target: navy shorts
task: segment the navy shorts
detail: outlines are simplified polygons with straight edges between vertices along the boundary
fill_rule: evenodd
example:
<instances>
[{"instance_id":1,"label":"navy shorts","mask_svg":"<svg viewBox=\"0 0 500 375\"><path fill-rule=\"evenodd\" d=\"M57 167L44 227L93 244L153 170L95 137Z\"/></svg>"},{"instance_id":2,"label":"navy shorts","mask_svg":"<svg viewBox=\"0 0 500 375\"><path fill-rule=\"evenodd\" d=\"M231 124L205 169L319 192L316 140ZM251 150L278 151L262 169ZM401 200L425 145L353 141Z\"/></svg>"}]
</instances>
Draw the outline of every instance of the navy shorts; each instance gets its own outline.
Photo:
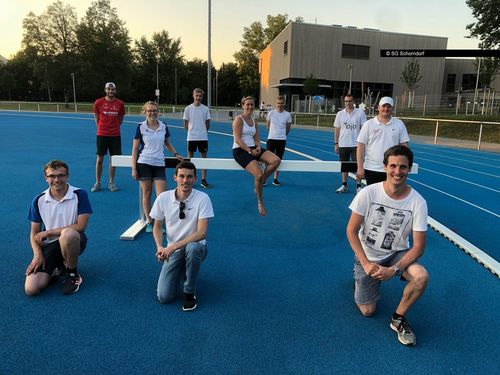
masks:
<instances>
[{"instance_id":1,"label":"navy shorts","mask_svg":"<svg viewBox=\"0 0 500 375\"><path fill-rule=\"evenodd\" d=\"M245 169L248 164L254 160L259 161L262 154L267 151L266 149L262 148L261 149L260 153L256 156L254 156L250 154L242 148L238 147L238 148L233 149L233 157L237 163ZM250 149L256 149L256 146L252 146L254 147L250 147Z\"/></svg>"},{"instance_id":2,"label":"navy shorts","mask_svg":"<svg viewBox=\"0 0 500 375\"><path fill-rule=\"evenodd\" d=\"M356 150L358 149L355 147L339 147L339 161L357 161Z\"/></svg>"},{"instance_id":3,"label":"navy shorts","mask_svg":"<svg viewBox=\"0 0 500 375\"><path fill-rule=\"evenodd\" d=\"M196 152L197 150L202 153L208 152L208 141L206 140L200 140L196 141L188 141L188 151L191 152Z\"/></svg>"},{"instance_id":4,"label":"navy shorts","mask_svg":"<svg viewBox=\"0 0 500 375\"><path fill-rule=\"evenodd\" d=\"M165 167L154 166L147 164L141 163L137 163L138 180L142 181L161 180L166 180Z\"/></svg>"},{"instance_id":5,"label":"navy shorts","mask_svg":"<svg viewBox=\"0 0 500 375\"><path fill-rule=\"evenodd\" d=\"M121 146L121 136L100 136L98 135L96 139L97 155L102 156L106 155L109 152L110 155L122 155Z\"/></svg>"},{"instance_id":6,"label":"navy shorts","mask_svg":"<svg viewBox=\"0 0 500 375\"><path fill-rule=\"evenodd\" d=\"M52 275L53 271L57 268L65 268L64 261L61 250L59 240L55 241L51 242L46 245L42 246L42 250L45 260L45 270L40 269L36 272L44 272ZM85 233L80 233L80 255L84 252L87 242L87 238Z\"/></svg>"},{"instance_id":7,"label":"navy shorts","mask_svg":"<svg viewBox=\"0 0 500 375\"><path fill-rule=\"evenodd\" d=\"M268 139L266 144L267 150L272 152L276 155L281 159L282 159L285 151L286 141L287 140L280 140Z\"/></svg>"}]
</instances>

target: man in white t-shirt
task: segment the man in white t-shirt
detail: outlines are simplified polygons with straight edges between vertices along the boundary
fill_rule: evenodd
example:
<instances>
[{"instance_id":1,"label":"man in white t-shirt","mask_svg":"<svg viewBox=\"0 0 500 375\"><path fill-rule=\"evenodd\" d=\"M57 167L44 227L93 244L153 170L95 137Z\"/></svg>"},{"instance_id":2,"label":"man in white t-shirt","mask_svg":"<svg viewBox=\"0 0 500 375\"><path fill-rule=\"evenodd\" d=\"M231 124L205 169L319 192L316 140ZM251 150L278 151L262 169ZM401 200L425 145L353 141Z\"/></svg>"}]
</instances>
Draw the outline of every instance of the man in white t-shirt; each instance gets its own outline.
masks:
<instances>
[{"instance_id":1,"label":"man in white t-shirt","mask_svg":"<svg viewBox=\"0 0 500 375\"><path fill-rule=\"evenodd\" d=\"M392 117L393 106L394 104L392 98L383 96L378 105L379 114L373 118L364 123L360 131L357 141L357 177L360 178L365 175L367 185L379 182L384 181L386 177L382 160L384 153L389 147L400 144L408 146L409 138L406 127L401 120Z\"/></svg>"},{"instance_id":2,"label":"man in white t-shirt","mask_svg":"<svg viewBox=\"0 0 500 375\"><path fill-rule=\"evenodd\" d=\"M175 299L181 280L184 280L183 288L184 294L182 309L186 311L194 310L197 306L197 300L195 294L197 281L201 263L207 256L207 245L208 219L214 216L212 204L208 195L192 188L196 180L196 168L192 162L182 161L177 165L174 176L177 185L176 189L167 191L160 194L155 201L151 210L150 215L154 220L153 234L157 250L156 255L158 261L163 263L157 286L157 295L160 303L169 303ZM164 222L166 227L167 246L164 246L162 228Z\"/></svg>"},{"instance_id":3,"label":"man in white t-shirt","mask_svg":"<svg viewBox=\"0 0 500 375\"><path fill-rule=\"evenodd\" d=\"M284 96L278 96L276 100L276 109L272 110L267 114L266 121L266 125L268 129L268 137L266 145L267 150L272 152L282 159L285 151L286 142L287 136L291 128L291 114L284 109ZM273 185L277 187L281 185L278 179L279 175L279 171L277 169L274 173Z\"/></svg>"},{"instance_id":4,"label":"man in white t-shirt","mask_svg":"<svg viewBox=\"0 0 500 375\"><path fill-rule=\"evenodd\" d=\"M386 173L386 180L366 187L357 194L349 207L352 211L346 232L351 247L355 254L354 274L355 282L354 300L364 317L374 315L379 297L379 288L382 281L387 281L395 276L407 281L402 297L392 317L390 328L397 332L399 341L405 345L416 345L416 338L410 327L405 315L414 303L419 299L426 289L428 278L427 270L417 261L423 255L426 240L427 220L427 203L423 197L406 183L413 161L413 153L407 146L395 145L384 152L383 162ZM411 247L409 240L410 235L412 239Z\"/></svg>"},{"instance_id":5,"label":"man in white t-shirt","mask_svg":"<svg viewBox=\"0 0 500 375\"><path fill-rule=\"evenodd\" d=\"M360 109L354 107L353 95L349 94L344 97L345 108L337 113L334 123L334 150L339 156L339 161L344 162L356 162L357 137L363 124L366 122L366 114ZM342 181L342 185L335 191L338 193L344 193L348 191L347 184L348 172L341 171ZM361 189L361 177L357 176L357 184L356 193Z\"/></svg>"},{"instance_id":6,"label":"man in white t-shirt","mask_svg":"<svg viewBox=\"0 0 500 375\"><path fill-rule=\"evenodd\" d=\"M208 107L201 103L204 94L203 90L199 88L195 88L193 91L193 103L186 107L183 114L184 126L187 131L188 158L192 158L197 150L200 152L202 158L207 158L208 146L208 132L210 125L211 116ZM204 188L210 188L211 186L206 180L206 169L203 168L201 186Z\"/></svg>"}]
</instances>

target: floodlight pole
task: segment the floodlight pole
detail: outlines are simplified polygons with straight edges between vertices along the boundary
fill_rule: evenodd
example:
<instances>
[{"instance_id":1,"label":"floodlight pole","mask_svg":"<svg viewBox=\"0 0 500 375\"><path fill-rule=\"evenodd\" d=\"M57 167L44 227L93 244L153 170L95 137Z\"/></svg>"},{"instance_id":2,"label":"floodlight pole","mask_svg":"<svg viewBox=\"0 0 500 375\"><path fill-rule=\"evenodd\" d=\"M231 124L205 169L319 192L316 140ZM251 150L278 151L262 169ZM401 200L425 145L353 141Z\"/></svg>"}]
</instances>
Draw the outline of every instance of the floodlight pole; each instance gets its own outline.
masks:
<instances>
[{"instance_id":1,"label":"floodlight pole","mask_svg":"<svg viewBox=\"0 0 500 375\"><path fill-rule=\"evenodd\" d=\"M478 91L479 78L481 62L481 57L479 57L478 67L476 81L474 97L473 105L472 110L472 114L473 116L475 112L475 108Z\"/></svg>"},{"instance_id":2,"label":"floodlight pole","mask_svg":"<svg viewBox=\"0 0 500 375\"><path fill-rule=\"evenodd\" d=\"M211 0L208 0L208 48L207 69L207 105L209 109L211 106L211 97L212 93L211 86Z\"/></svg>"},{"instance_id":3,"label":"floodlight pole","mask_svg":"<svg viewBox=\"0 0 500 375\"><path fill-rule=\"evenodd\" d=\"M77 111L77 106L76 95L76 91L74 73L71 73L73 87L74 103L74 109L76 113Z\"/></svg>"}]
</instances>

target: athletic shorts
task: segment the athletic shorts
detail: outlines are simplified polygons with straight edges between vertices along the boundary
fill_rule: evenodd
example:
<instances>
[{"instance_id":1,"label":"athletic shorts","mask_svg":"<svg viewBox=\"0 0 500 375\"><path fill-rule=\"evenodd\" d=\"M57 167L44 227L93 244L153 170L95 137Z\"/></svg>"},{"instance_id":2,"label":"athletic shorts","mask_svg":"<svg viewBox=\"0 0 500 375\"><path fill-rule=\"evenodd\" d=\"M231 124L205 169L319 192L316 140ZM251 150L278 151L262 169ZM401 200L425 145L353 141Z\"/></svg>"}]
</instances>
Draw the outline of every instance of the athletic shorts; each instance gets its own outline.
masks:
<instances>
[{"instance_id":1,"label":"athletic shorts","mask_svg":"<svg viewBox=\"0 0 500 375\"><path fill-rule=\"evenodd\" d=\"M138 180L142 181L161 180L166 180L165 167L154 166L147 164L141 163L137 163Z\"/></svg>"},{"instance_id":2,"label":"athletic shorts","mask_svg":"<svg viewBox=\"0 0 500 375\"><path fill-rule=\"evenodd\" d=\"M339 147L339 161L357 161L356 152L357 148L355 147Z\"/></svg>"},{"instance_id":3,"label":"athletic shorts","mask_svg":"<svg viewBox=\"0 0 500 375\"><path fill-rule=\"evenodd\" d=\"M55 241L51 242L46 245L42 246L42 251L45 258L45 270L40 269L36 272L44 272L52 275L53 271L57 268L65 268L64 261L61 250L59 240ZM84 252L87 242L87 238L85 233L80 233L80 255Z\"/></svg>"},{"instance_id":4,"label":"athletic shorts","mask_svg":"<svg viewBox=\"0 0 500 375\"><path fill-rule=\"evenodd\" d=\"M199 140L197 141L188 141L188 151L191 152L196 152L197 150L201 153L209 152L208 151L208 141L206 140Z\"/></svg>"},{"instance_id":5,"label":"athletic shorts","mask_svg":"<svg viewBox=\"0 0 500 375\"><path fill-rule=\"evenodd\" d=\"M122 155L121 146L121 136L99 136L98 134L96 141L97 150L96 154L100 156L104 156L109 152L110 155Z\"/></svg>"},{"instance_id":6,"label":"athletic shorts","mask_svg":"<svg viewBox=\"0 0 500 375\"><path fill-rule=\"evenodd\" d=\"M374 304L380 297L379 289L381 281L377 280L366 274L359 260L355 257L354 269L355 289L354 297L356 304ZM376 263L386 267L394 265L409 251L407 249L402 251L398 251L384 260L377 262ZM419 264L417 261L412 264ZM406 280L402 277L401 275L401 280Z\"/></svg>"},{"instance_id":7,"label":"athletic shorts","mask_svg":"<svg viewBox=\"0 0 500 375\"><path fill-rule=\"evenodd\" d=\"M262 148L261 149L260 153L256 156L254 156L250 154L242 148L238 147L238 148L233 149L233 157L236 162L245 169L248 164L254 160L259 161L262 154L267 151L266 149ZM252 146L254 147L249 147L252 149L256 149L256 146Z\"/></svg>"},{"instance_id":8,"label":"athletic shorts","mask_svg":"<svg viewBox=\"0 0 500 375\"><path fill-rule=\"evenodd\" d=\"M267 150L272 152L276 155L281 159L282 159L285 151L286 141L287 140L280 140L268 139L266 144Z\"/></svg>"},{"instance_id":9,"label":"athletic shorts","mask_svg":"<svg viewBox=\"0 0 500 375\"><path fill-rule=\"evenodd\" d=\"M387 176L386 172L373 171L369 170L365 170L364 172L367 185L376 184L374 183L382 182L386 180Z\"/></svg>"}]
</instances>

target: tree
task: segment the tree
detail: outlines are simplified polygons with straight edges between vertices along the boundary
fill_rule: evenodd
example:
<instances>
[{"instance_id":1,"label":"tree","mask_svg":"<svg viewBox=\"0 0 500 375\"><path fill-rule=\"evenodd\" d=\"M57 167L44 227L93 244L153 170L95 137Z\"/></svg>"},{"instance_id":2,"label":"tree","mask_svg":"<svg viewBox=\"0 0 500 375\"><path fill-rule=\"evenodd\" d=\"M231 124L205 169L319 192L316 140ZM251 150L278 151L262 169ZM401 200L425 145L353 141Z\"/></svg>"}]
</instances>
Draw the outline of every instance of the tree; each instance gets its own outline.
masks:
<instances>
[{"instance_id":1,"label":"tree","mask_svg":"<svg viewBox=\"0 0 500 375\"><path fill-rule=\"evenodd\" d=\"M416 89L420 86L416 84L424 77L420 73L420 67L419 62L414 58L410 58L407 62L400 78L401 81L407 85L409 91Z\"/></svg>"},{"instance_id":2,"label":"tree","mask_svg":"<svg viewBox=\"0 0 500 375\"><path fill-rule=\"evenodd\" d=\"M481 62L479 68L480 69L479 76L479 88L490 86L491 82L495 80L500 68L500 59L496 58L488 57L484 57L482 58L478 58L473 62L476 73L479 63L479 59Z\"/></svg>"},{"instance_id":3,"label":"tree","mask_svg":"<svg viewBox=\"0 0 500 375\"><path fill-rule=\"evenodd\" d=\"M303 91L305 95L309 95L312 96L318 94L319 87L319 83L312 73L305 77L306 78L303 83Z\"/></svg>"},{"instance_id":4,"label":"tree","mask_svg":"<svg viewBox=\"0 0 500 375\"><path fill-rule=\"evenodd\" d=\"M240 85L241 89L245 95L250 95L257 96L259 89L259 82L258 55L286 26L289 23L288 14L279 14L276 16L267 15L266 25L265 29L261 22L257 21L252 23L249 27L244 28L243 38L240 42L242 49L234 54L236 60L238 65L238 72ZM298 17L294 22L303 22L302 18Z\"/></svg>"},{"instance_id":5,"label":"tree","mask_svg":"<svg viewBox=\"0 0 500 375\"><path fill-rule=\"evenodd\" d=\"M154 93L153 89L156 88L156 69L158 63L158 75L159 87L161 94L160 98L164 101L173 103L175 99L175 70L182 71L185 64L182 53L181 40L170 38L169 33L164 30L158 33L154 33L150 42L144 37L135 42L135 48L133 49L134 63L134 94L144 98L151 97Z\"/></svg>"},{"instance_id":6,"label":"tree","mask_svg":"<svg viewBox=\"0 0 500 375\"><path fill-rule=\"evenodd\" d=\"M45 12L38 16L31 12L27 15L23 21L23 45L25 50L29 50L29 54L34 57L32 63L34 76L38 78L42 87L48 95L50 101L52 96L52 91L55 91L57 96L61 97L63 92L66 91L71 84L68 77L73 65L77 41L76 37L77 17L74 8L59 1L57 1L48 6Z\"/></svg>"},{"instance_id":7,"label":"tree","mask_svg":"<svg viewBox=\"0 0 500 375\"><path fill-rule=\"evenodd\" d=\"M238 103L243 95L239 86L238 73L238 67L236 63L226 63L221 65L218 74L218 83L217 87L218 95L218 104L226 106L232 106L236 103Z\"/></svg>"},{"instance_id":8,"label":"tree","mask_svg":"<svg viewBox=\"0 0 500 375\"><path fill-rule=\"evenodd\" d=\"M130 71L132 63L132 57L128 32L124 22L118 18L116 8L111 7L110 0L98 0L91 3L77 29L78 51L80 66L76 79L84 80L86 84L79 91L79 97L86 100L91 100L98 96L103 94L103 84L108 81L114 81L119 87L119 92L122 97L127 95L131 90Z\"/></svg>"},{"instance_id":9,"label":"tree","mask_svg":"<svg viewBox=\"0 0 500 375\"><path fill-rule=\"evenodd\" d=\"M500 7L500 2L497 0L466 0L466 4L472 9L473 16L478 20L466 26L466 29L470 31L470 37L477 37L481 42L479 46L482 49L498 49L500 46L500 12L497 11Z\"/></svg>"}]
</instances>

